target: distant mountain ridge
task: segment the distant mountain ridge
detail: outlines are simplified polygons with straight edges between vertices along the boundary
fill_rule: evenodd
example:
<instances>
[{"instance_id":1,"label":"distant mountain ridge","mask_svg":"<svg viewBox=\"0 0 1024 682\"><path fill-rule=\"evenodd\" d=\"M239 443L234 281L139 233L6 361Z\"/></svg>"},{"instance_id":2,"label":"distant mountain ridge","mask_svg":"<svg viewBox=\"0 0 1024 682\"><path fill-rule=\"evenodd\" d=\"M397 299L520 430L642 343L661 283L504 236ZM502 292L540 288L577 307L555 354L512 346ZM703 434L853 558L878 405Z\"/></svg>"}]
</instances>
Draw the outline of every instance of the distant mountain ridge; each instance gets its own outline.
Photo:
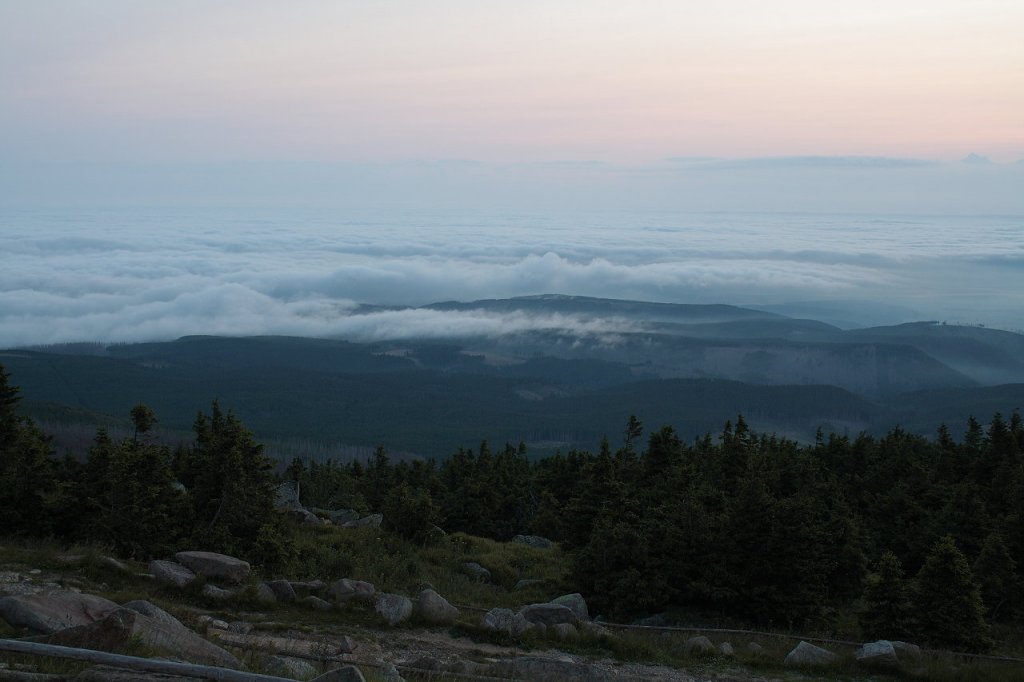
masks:
<instances>
[{"instance_id":1,"label":"distant mountain ridge","mask_svg":"<svg viewBox=\"0 0 1024 682\"><path fill-rule=\"evenodd\" d=\"M431 311L538 317L558 325L489 335L370 342L275 336L233 338L194 335L169 342L126 344L84 344L0 351L0 359L22 390L28 408L49 421L72 423L122 419L136 402L153 406L166 428L187 431L197 410L216 398L238 412L259 437L286 443L299 441L367 447L382 443L394 450L436 457L483 439L533 443L539 451L593 446L604 435L614 435L631 413L655 425L672 422L687 437L717 430L741 412L755 428L807 439L820 427L842 432L883 431L897 424L928 434L944 421L956 432L970 414L983 418L1024 405L1024 336L998 330L919 323L847 331L825 323L725 305L685 305L546 295L520 298L430 304ZM600 321L628 319L633 325L609 324L605 334Z\"/></svg>"}]
</instances>

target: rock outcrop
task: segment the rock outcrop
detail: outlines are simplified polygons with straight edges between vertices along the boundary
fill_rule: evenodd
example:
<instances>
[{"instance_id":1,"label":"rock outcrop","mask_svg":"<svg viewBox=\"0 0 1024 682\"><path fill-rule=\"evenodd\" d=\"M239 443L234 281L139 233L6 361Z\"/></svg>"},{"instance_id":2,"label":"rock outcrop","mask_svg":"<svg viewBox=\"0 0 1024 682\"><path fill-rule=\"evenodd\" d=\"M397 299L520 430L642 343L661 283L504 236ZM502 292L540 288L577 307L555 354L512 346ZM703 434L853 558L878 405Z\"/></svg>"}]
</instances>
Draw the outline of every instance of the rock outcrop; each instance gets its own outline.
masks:
<instances>
[{"instance_id":1,"label":"rock outcrop","mask_svg":"<svg viewBox=\"0 0 1024 682\"><path fill-rule=\"evenodd\" d=\"M226 555L212 552L198 551L184 551L176 553L175 558L179 563L197 574L210 578L218 578L237 583L244 582L249 576L252 568L248 562Z\"/></svg>"},{"instance_id":2,"label":"rock outcrop","mask_svg":"<svg viewBox=\"0 0 1024 682\"><path fill-rule=\"evenodd\" d=\"M65 629L47 636L43 641L52 644L118 653L130 652L130 647L141 644L157 655L187 662L233 668L241 666L234 656L184 627L167 624L126 608L119 608L102 619L89 624Z\"/></svg>"},{"instance_id":3,"label":"rock outcrop","mask_svg":"<svg viewBox=\"0 0 1024 682\"><path fill-rule=\"evenodd\" d=\"M98 596L68 591L56 591L44 594L10 596L0 599L0 618L15 628L26 628L38 633L48 634L68 628L90 624L103 618L120 608L116 603Z\"/></svg>"}]
</instances>

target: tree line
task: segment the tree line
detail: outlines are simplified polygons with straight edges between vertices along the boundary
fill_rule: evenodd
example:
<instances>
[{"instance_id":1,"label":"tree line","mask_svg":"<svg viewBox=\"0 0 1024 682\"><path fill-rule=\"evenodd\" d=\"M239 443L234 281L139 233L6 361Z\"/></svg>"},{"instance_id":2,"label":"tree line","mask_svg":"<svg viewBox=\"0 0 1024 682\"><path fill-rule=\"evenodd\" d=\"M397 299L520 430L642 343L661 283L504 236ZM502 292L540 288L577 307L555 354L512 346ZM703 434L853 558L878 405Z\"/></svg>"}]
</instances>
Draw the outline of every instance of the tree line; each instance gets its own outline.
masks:
<instances>
[{"instance_id":1,"label":"tree line","mask_svg":"<svg viewBox=\"0 0 1024 682\"><path fill-rule=\"evenodd\" d=\"M420 543L431 542L440 528L504 540L526 532L559 541L572 560L574 583L598 612L620 619L680 607L778 626L826 624L839 613L856 613L865 637L907 638L929 644L983 650L991 645L989 622L1019 622L1024 615L1021 567L1024 561L1024 427L1018 412L1007 420L996 414L985 427L971 417L964 439L957 441L943 427L933 440L894 429L882 438L821 433L812 444L752 431L741 417L718 433L684 443L669 425L645 434L644 424L632 416L614 446L606 438L595 452L575 450L531 462L523 445L461 449L442 461L392 461L381 447L366 461L291 462L282 477L297 481L307 508L383 511L388 528ZM17 534L99 542L126 556L161 556L186 546L242 555L272 574L295 560L287 519L274 511L275 466L239 419L216 403L196 417L193 443L171 450L150 437L156 415L142 405L132 409L134 435L115 442L100 428L85 460L55 458L46 435L17 411L18 392L0 366L0 527Z\"/></svg>"}]
</instances>

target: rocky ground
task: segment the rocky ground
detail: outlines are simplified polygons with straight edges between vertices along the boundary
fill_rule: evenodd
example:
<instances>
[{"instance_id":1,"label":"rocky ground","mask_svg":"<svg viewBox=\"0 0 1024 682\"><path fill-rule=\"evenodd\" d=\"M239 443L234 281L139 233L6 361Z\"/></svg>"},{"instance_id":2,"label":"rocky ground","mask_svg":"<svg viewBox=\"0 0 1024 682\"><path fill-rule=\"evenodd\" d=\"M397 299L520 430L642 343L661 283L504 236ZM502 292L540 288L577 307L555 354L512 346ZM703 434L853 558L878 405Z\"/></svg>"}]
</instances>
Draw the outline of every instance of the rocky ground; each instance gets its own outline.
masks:
<instances>
[{"instance_id":1,"label":"rocky ground","mask_svg":"<svg viewBox=\"0 0 1024 682\"><path fill-rule=\"evenodd\" d=\"M370 584L354 580L254 583L244 562L205 553L179 553L173 561L129 565L106 557L64 556L49 565L20 561L0 566L0 630L7 637L27 637L33 641L183 661L229 669L244 669L285 679L350 680L450 679L740 681L854 679L826 653L803 643L789 654L804 656L788 669L781 663L750 666L752 647L743 658L734 649L753 646L750 642L716 643L699 636L671 640L686 653L671 666L643 660L647 654L629 656L624 636L590 621L585 602L577 595L566 595L550 603L529 605L520 609L458 610L428 587L415 598L377 593ZM0 679L51 682L59 680L127 679L150 680L176 679L152 673L130 673L126 678L108 668L54 663L0 652ZM105 574L122 577L131 589L115 589L98 578ZM855 679L869 679L862 670Z\"/></svg>"}]
</instances>

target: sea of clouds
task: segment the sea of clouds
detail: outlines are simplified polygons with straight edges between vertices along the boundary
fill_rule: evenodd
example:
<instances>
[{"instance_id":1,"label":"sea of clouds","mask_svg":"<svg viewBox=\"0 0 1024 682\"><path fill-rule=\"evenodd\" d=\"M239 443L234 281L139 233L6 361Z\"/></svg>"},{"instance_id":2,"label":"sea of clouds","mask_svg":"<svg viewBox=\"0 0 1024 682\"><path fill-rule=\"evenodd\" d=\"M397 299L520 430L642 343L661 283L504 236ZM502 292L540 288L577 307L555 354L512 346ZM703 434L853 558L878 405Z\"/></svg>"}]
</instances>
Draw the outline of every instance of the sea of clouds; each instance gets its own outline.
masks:
<instances>
[{"instance_id":1,"label":"sea of clouds","mask_svg":"<svg viewBox=\"0 0 1024 682\"><path fill-rule=\"evenodd\" d=\"M7 210L0 218L0 347L68 342L165 340L191 334L243 335L276 334L348 338L358 340L500 334L534 329L569 328L597 333L632 329L632 323L558 316L504 315L398 307L438 302L555 293L668 302L755 305L785 311L787 303L809 302L851 325L929 319L1024 328L1024 231L1018 217L907 217L750 213L693 214L637 211L512 213L443 210L382 212L333 209L58 209ZM368 312L361 304L389 306Z\"/></svg>"}]
</instances>

